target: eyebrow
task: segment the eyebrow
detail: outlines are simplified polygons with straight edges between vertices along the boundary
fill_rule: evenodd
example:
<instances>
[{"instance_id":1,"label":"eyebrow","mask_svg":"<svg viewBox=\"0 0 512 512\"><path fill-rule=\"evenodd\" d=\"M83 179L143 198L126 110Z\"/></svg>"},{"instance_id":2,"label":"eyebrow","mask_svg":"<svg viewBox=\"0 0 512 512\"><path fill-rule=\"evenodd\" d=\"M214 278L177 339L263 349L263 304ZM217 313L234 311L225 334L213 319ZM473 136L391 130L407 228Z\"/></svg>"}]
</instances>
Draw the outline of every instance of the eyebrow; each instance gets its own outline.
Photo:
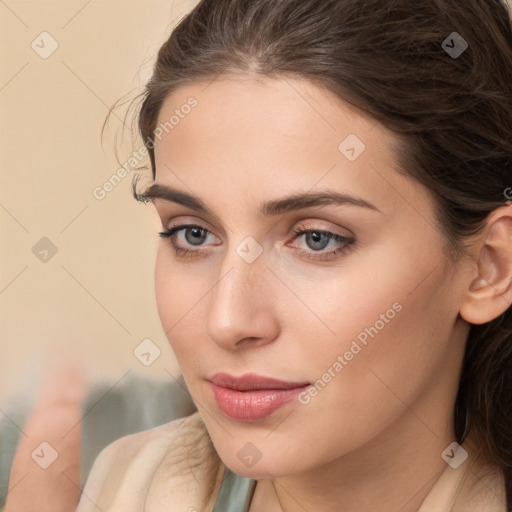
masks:
<instances>
[{"instance_id":1,"label":"eyebrow","mask_svg":"<svg viewBox=\"0 0 512 512\"><path fill-rule=\"evenodd\" d=\"M270 216L311 207L335 204L338 205L350 205L369 209L382 213L375 205L361 198L344 193L340 193L332 190L326 190L312 193L306 193L298 192L283 198L264 201L260 206L260 212L266 216ZM145 203L149 201L153 202L156 199L177 203L190 208L195 211L215 216L215 215L204 203L201 199L188 193L167 185L154 183L142 193L137 193L134 186L133 191L134 198L138 201Z\"/></svg>"}]
</instances>

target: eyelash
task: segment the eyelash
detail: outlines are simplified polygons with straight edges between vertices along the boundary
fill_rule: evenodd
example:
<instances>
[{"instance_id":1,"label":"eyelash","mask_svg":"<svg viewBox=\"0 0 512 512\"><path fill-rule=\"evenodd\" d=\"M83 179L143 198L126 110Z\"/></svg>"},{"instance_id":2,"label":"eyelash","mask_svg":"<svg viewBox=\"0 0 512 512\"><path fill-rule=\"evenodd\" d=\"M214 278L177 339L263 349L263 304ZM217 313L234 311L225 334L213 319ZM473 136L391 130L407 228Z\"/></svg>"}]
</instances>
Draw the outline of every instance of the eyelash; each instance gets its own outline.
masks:
<instances>
[{"instance_id":1,"label":"eyelash","mask_svg":"<svg viewBox=\"0 0 512 512\"><path fill-rule=\"evenodd\" d=\"M355 240L350 238L339 235L325 230L309 228L308 230L303 227L299 227L293 230L296 238L301 235L311 233L315 233L323 235L327 237L329 241L334 240L340 242L344 242L344 245L333 250L325 252L317 251L317 253L302 249L296 249L297 252L308 259L318 261L327 261L346 253L353 248ZM184 248L177 244L175 240L177 232L181 231L187 228L198 228L208 233L212 233L198 225L192 224L184 224L175 226L158 233L159 238L170 238L170 244L174 250L176 255L180 257L192 257L196 254L203 251L200 249L193 250Z\"/></svg>"}]
</instances>

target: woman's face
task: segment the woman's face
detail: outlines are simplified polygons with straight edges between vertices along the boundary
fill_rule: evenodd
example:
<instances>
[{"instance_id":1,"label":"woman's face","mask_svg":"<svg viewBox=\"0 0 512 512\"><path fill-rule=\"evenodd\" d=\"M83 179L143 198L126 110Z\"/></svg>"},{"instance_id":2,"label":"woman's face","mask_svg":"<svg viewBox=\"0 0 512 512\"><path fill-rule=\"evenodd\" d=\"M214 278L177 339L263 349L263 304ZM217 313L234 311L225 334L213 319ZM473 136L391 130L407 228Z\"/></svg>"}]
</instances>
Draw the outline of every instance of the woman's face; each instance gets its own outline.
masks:
<instances>
[{"instance_id":1,"label":"woman's face","mask_svg":"<svg viewBox=\"0 0 512 512\"><path fill-rule=\"evenodd\" d=\"M175 233L174 244L192 253L177 253L170 238L160 240L155 271L156 296L160 317L187 384L222 460L237 473L253 478L276 477L310 470L361 450L398 432L427 437L446 428L456 391L467 325L457 316L466 278L462 266L453 267L442 251L443 239L436 225L432 200L423 186L399 173L392 153L393 133L347 103L308 82L289 79L262 79L222 76L213 81L184 86L168 97L159 114L157 143L155 183L195 197L206 209L196 209L191 201L154 200L163 228L192 225ZM252 391L231 391L213 386L209 379L219 372L239 376L255 374L305 387L289 390L260 391L277 385L246 381ZM336 194L348 197L316 204L314 200L280 203L285 197Z\"/></svg>"}]
</instances>

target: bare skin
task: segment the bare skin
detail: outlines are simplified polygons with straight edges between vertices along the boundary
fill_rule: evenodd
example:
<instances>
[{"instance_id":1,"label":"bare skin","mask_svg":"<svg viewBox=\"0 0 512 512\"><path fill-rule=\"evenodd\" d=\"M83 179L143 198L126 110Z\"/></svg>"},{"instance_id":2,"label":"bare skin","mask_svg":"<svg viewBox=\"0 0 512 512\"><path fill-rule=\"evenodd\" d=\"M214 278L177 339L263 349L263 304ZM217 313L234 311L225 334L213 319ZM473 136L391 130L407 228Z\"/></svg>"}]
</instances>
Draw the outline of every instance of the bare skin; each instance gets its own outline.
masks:
<instances>
[{"instance_id":1,"label":"bare skin","mask_svg":"<svg viewBox=\"0 0 512 512\"><path fill-rule=\"evenodd\" d=\"M443 251L443 237L434 220L434 204L422 185L398 173L391 148L394 134L345 102L306 82L291 80L257 80L233 76L184 86L167 98L158 120L163 123L193 95L199 104L156 144L157 182L199 197L213 213L207 214L157 198L155 206L164 228L191 223L208 231L205 240L197 247L182 229L175 240L182 248L199 251L190 257L176 254L168 237L160 241L155 270L157 305L162 324L220 457L235 472L258 481L249 512L352 512L368 510L413 512L419 505L446 464L439 455L454 439L452 412L469 323L485 323L500 315L512 302L512 204L493 211L483 232L472 240L468 255L454 265ZM261 421L246 423L228 418L218 409L207 377L220 370L239 375L250 372L289 381L316 381L331 370L331 380L305 404L294 400ZM11 492L7 510L72 511L72 491L66 499L60 492L62 483L46 470L34 475L31 495ZM266 217L259 212L260 203L299 192L316 192L327 189L347 193L371 203L376 209L346 204L317 206ZM321 251L310 246L306 236L293 233L295 228L328 231L356 241L348 249L321 260L315 259L347 244L331 240ZM53 417L55 400L44 399L31 420L31 438L48 438L48 415ZM338 147L348 134L355 134L365 145L365 150L351 162ZM31 466L30 445L20 445L11 476L13 482ZM381 320L383 327L350 359L345 356L353 340ZM235 248L250 235L263 251L252 263L245 262ZM262 456L251 468L236 453L250 441ZM68 426L74 422L81 399L79 392L61 411ZM69 467L76 467L80 438L68 437L70 444L64 451ZM339 372L332 369L340 354L345 362ZM62 390L52 386L48 396L58 397ZM389 310L397 303L402 307L390 318Z\"/></svg>"}]
</instances>

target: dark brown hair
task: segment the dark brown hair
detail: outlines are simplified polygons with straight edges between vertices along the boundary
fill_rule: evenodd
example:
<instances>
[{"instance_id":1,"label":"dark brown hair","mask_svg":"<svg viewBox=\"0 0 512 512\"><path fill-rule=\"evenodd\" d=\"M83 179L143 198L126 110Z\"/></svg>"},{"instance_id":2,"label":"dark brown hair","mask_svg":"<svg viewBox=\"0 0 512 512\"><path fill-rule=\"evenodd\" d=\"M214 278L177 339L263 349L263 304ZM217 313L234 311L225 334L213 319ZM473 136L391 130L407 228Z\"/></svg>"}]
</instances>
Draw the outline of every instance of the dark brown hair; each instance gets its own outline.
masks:
<instances>
[{"instance_id":1,"label":"dark brown hair","mask_svg":"<svg viewBox=\"0 0 512 512\"><path fill-rule=\"evenodd\" d=\"M438 221L446 240L446 248L455 261L463 254L467 237L481 232L490 213L507 202L504 191L512 185L512 30L509 10L504 0L202 0L177 26L159 51L153 74L144 91L138 120L140 133L148 149L154 178L155 170L153 131L164 99L179 86L229 73L306 79L333 92L369 114L395 133L399 143L395 149L400 172L411 175L431 191L436 201ZM512 503L512 307L486 325L471 325L454 413L455 434L461 443L470 431L475 433L485 459L505 472L508 503ZM459 55L450 52L451 48L462 49L460 35L468 47Z\"/></svg>"}]
</instances>

